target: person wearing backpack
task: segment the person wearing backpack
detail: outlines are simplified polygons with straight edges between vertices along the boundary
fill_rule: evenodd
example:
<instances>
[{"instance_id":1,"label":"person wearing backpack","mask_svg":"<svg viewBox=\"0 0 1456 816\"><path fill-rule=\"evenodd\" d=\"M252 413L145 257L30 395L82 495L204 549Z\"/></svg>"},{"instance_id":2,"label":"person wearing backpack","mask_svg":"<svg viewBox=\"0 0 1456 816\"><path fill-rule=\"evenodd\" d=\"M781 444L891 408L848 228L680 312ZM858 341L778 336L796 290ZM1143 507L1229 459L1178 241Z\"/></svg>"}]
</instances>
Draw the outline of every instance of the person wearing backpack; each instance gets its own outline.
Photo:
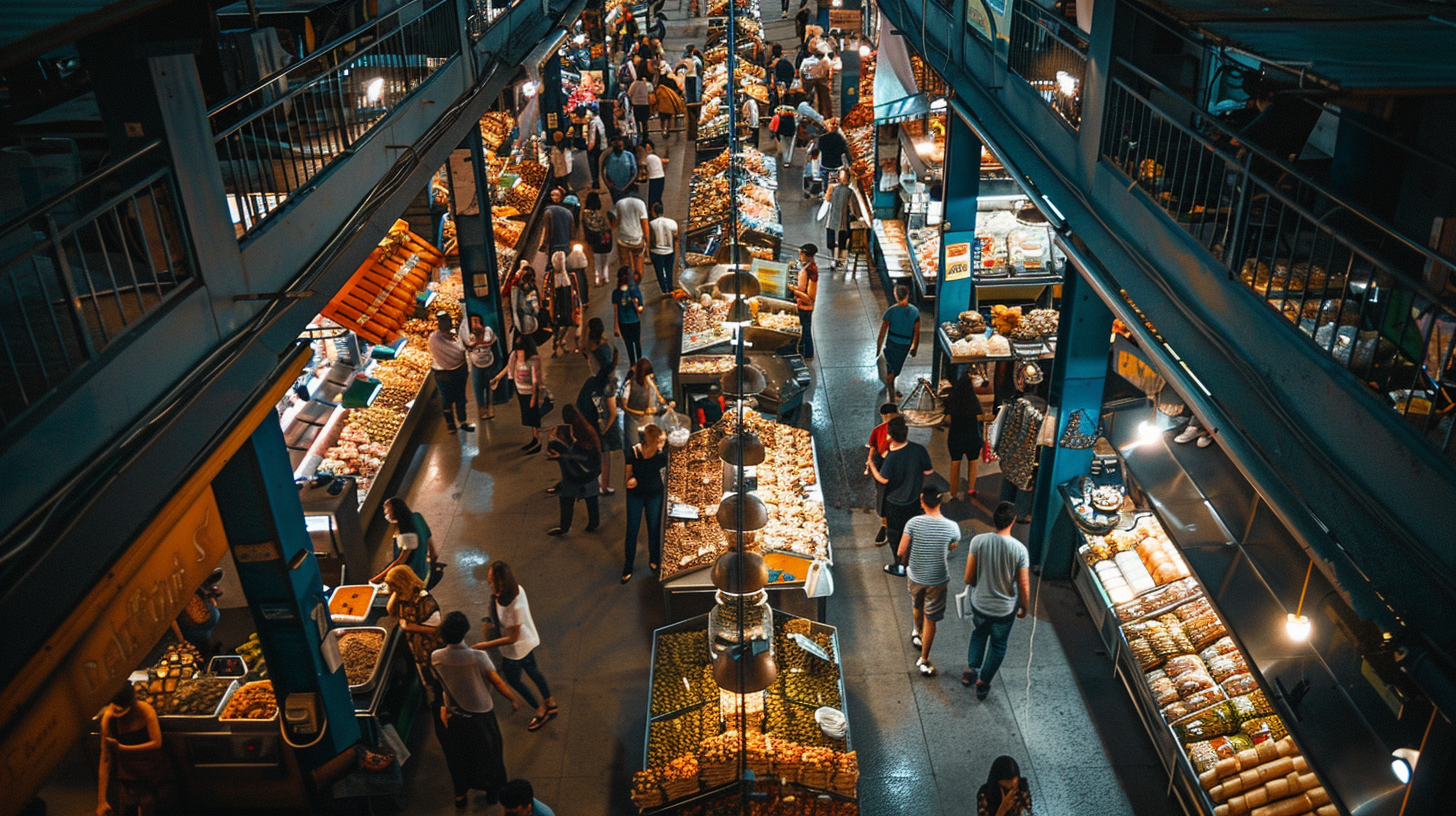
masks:
<instances>
[{"instance_id":1,"label":"person wearing backpack","mask_svg":"<svg viewBox=\"0 0 1456 816\"><path fill-rule=\"evenodd\" d=\"M469 341L466 346L478 415L481 421L492 420L495 416L493 395L491 393L490 382L496 370L496 358L495 349L496 337L494 331L483 323L478 315L471 315L470 320L472 329Z\"/></svg>"},{"instance_id":2,"label":"person wearing backpack","mask_svg":"<svg viewBox=\"0 0 1456 816\"><path fill-rule=\"evenodd\" d=\"M588 512L588 523L584 530L591 533L599 527L599 481L602 465L601 437L573 403L562 406L563 424L556 427L547 448L547 456L556 460L561 470L561 482L554 488L560 501L560 523L548 531L548 535L559 536L569 532L573 519L575 502L579 499L585 500Z\"/></svg>"}]
</instances>

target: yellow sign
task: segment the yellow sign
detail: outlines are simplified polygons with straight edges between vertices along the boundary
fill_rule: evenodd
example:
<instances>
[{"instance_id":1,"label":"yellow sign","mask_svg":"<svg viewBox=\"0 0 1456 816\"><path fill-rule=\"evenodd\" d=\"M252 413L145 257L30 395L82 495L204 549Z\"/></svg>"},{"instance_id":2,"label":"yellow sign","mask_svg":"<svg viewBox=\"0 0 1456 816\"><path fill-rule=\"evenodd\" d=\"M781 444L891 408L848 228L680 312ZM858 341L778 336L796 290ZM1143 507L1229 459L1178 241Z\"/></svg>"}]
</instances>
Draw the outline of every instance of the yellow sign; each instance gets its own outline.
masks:
<instances>
[{"instance_id":1,"label":"yellow sign","mask_svg":"<svg viewBox=\"0 0 1456 816\"><path fill-rule=\"evenodd\" d=\"M989 40L994 40L988 8L981 0L967 0L966 14L967 24L979 32Z\"/></svg>"},{"instance_id":2,"label":"yellow sign","mask_svg":"<svg viewBox=\"0 0 1456 816\"><path fill-rule=\"evenodd\" d=\"M64 655L62 665L46 678L23 674L15 683L29 688L7 689L0 715L11 726L0 749L0 785L11 792L36 790L54 765L86 731L87 720L105 704L147 654L228 549L212 488L205 486L200 496L179 511L177 519L163 532L138 540L93 590L77 613L85 611L86 627ZM8 812L25 804L23 796L0 808ZM67 641L58 634L55 640L61 649Z\"/></svg>"},{"instance_id":3,"label":"yellow sign","mask_svg":"<svg viewBox=\"0 0 1456 816\"><path fill-rule=\"evenodd\" d=\"M72 745L87 734L89 722L154 646L228 548L211 481L273 409L302 366L304 346L294 351L293 365L249 411L82 600L0 696L0 790L0 816L14 816L39 789Z\"/></svg>"}]
</instances>

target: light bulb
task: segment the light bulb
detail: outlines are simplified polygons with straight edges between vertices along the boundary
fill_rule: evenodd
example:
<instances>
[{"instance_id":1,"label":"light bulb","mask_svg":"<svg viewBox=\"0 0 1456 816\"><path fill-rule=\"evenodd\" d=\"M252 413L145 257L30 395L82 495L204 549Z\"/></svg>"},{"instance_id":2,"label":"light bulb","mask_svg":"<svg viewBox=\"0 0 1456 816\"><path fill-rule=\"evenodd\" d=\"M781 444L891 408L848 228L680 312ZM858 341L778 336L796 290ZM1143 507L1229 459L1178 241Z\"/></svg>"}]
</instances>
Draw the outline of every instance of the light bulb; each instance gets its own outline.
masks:
<instances>
[{"instance_id":1,"label":"light bulb","mask_svg":"<svg viewBox=\"0 0 1456 816\"><path fill-rule=\"evenodd\" d=\"M1399 748L1392 752L1393 759L1391 763L1391 770L1401 784L1408 784L1419 759L1419 751L1407 748Z\"/></svg>"},{"instance_id":2,"label":"light bulb","mask_svg":"<svg viewBox=\"0 0 1456 816\"><path fill-rule=\"evenodd\" d=\"M859 47L859 53L861 57L868 57L872 52L870 45L866 43L862 43Z\"/></svg>"},{"instance_id":3,"label":"light bulb","mask_svg":"<svg viewBox=\"0 0 1456 816\"><path fill-rule=\"evenodd\" d=\"M1140 422L1137 429L1138 435L1138 439L1141 444L1151 444L1157 441L1162 432L1155 422L1145 421Z\"/></svg>"},{"instance_id":4,"label":"light bulb","mask_svg":"<svg viewBox=\"0 0 1456 816\"><path fill-rule=\"evenodd\" d=\"M528 80L522 84L521 89L522 93L528 98L532 97L536 94L537 88L536 84L532 81Z\"/></svg>"},{"instance_id":5,"label":"light bulb","mask_svg":"<svg viewBox=\"0 0 1456 816\"><path fill-rule=\"evenodd\" d=\"M365 90L366 100L371 103L378 103L382 97L385 80L381 77L377 77L366 83Z\"/></svg>"},{"instance_id":6,"label":"light bulb","mask_svg":"<svg viewBox=\"0 0 1456 816\"><path fill-rule=\"evenodd\" d=\"M1064 71L1057 71L1055 76L1058 87L1063 94L1069 97L1073 96L1076 91L1078 83L1078 78Z\"/></svg>"},{"instance_id":7,"label":"light bulb","mask_svg":"<svg viewBox=\"0 0 1456 816\"><path fill-rule=\"evenodd\" d=\"M938 98L930 103L930 110L944 110L947 106L947 100L944 98Z\"/></svg>"},{"instance_id":8,"label":"light bulb","mask_svg":"<svg viewBox=\"0 0 1456 816\"><path fill-rule=\"evenodd\" d=\"M1290 639L1296 642L1304 642L1308 640L1312 630L1312 624L1307 616L1288 613L1285 625L1286 632Z\"/></svg>"}]
</instances>

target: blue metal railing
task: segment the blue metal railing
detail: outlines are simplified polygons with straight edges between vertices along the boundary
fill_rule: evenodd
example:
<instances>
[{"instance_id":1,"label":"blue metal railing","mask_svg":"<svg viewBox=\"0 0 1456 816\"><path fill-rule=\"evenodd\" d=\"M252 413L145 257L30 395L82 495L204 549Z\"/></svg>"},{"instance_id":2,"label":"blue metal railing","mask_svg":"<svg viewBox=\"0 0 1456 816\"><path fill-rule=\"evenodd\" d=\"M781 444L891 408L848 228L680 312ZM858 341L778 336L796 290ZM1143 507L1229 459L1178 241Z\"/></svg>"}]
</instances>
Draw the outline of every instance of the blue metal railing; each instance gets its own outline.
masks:
<instances>
[{"instance_id":1,"label":"blue metal railing","mask_svg":"<svg viewBox=\"0 0 1456 816\"><path fill-rule=\"evenodd\" d=\"M511 9L524 0L467 0L469 9L466 26L472 40L477 41L503 16Z\"/></svg>"},{"instance_id":2,"label":"blue metal railing","mask_svg":"<svg viewBox=\"0 0 1456 816\"><path fill-rule=\"evenodd\" d=\"M455 0L441 0L412 20L401 20L402 10L376 21L298 64L268 78L252 90L214 109L209 115L234 222L240 239L253 231L294 193L355 145L397 105L461 50L461 24Z\"/></svg>"},{"instance_id":3,"label":"blue metal railing","mask_svg":"<svg viewBox=\"0 0 1456 816\"><path fill-rule=\"evenodd\" d=\"M160 141L56 195L37 208L0 227L0 414L0 428L10 423L110 345L130 327L148 317L194 276L194 263L170 166L150 171L144 168L165 162Z\"/></svg>"},{"instance_id":4,"label":"blue metal railing","mask_svg":"<svg viewBox=\"0 0 1456 816\"><path fill-rule=\"evenodd\" d=\"M1212 117L1124 60L1118 60L1110 85L1100 152L1267 305L1277 311L1414 425L1443 455L1455 456L1452 415L1456 415L1456 299L1450 289L1431 285L1431 270L1451 270L1454 261L1420 245L1359 208L1340 199L1293 166L1242 141Z\"/></svg>"},{"instance_id":5,"label":"blue metal railing","mask_svg":"<svg viewBox=\"0 0 1456 816\"><path fill-rule=\"evenodd\" d=\"M1007 63L1010 70L1026 81L1061 118L1074 128L1079 128L1082 112L1082 95L1087 59L1087 42L1055 14L1027 0L1014 0L1009 27Z\"/></svg>"}]
</instances>

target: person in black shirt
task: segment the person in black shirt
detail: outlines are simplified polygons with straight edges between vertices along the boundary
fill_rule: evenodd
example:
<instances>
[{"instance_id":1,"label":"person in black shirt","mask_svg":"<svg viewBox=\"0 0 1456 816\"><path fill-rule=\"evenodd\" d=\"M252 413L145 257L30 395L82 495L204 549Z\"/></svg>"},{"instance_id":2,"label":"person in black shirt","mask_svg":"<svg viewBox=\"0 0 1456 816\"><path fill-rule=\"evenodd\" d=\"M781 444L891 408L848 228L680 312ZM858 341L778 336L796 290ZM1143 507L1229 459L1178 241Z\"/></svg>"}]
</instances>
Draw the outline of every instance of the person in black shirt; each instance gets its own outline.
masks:
<instances>
[{"instance_id":1,"label":"person in black shirt","mask_svg":"<svg viewBox=\"0 0 1456 816\"><path fill-rule=\"evenodd\" d=\"M963 459L969 459L966 497L973 498L977 495L976 487L979 459L984 442L980 420L981 404L975 389L975 382L970 366L966 366L961 375L951 387L945 399L946 414L949 420L949 427L947 431L947 445L951 460L949 475L951 499L957 500L961 497L960 488L960 468Z\"/></svg>"},{"instance_id":2,"label":"person in black shirt","mask_svg":"<svg viewBox=\"0 0 1456 816\"><path fill-rule=\"evenodd\" d=\"M642 517L646 515L648 532L649 568L655 572L659 569L661 560L662 520L664 489L661 470L667 465L667 453L661 446L663 435L662 427L651 423L641 431L641 441L625 453L625 463L627 522L622 584L631 580L636 557L638 534Z\"/></svg>"},{"instance_id":3,"label":"person in black shirt","mask_svg":"<svg viewBox=\"0 0 1456 816\"><path fill-rule=\"evenodd\" d=\"M560 524L548 531L548 535L556 536L563 535L571 529L575 500L584 498L588 512L588 523L584 531L593 533L599 525L599 484L602 456L600 435L573 404L562 407L562 417L567 421L556 428L547 449L549 458L556 458L561 470L561 481L557 488L560 504Z\"/></svg>"},{"instance_id":4,"label":"person in black shirt","mask_svg":"<svg viewBox=\"0 0 1456 816\"><path fill-rule=\"evenodd\" d=\"M782 44L773 44L771 53L773 73L775 82L786 87L792 84L796 74L796 66L783 55Z\"/></svg>"},{"instance_id":5,"label":"person in black shirt","mask_svg":"<svg viewBox=\"0 0 1456 816\"><path fill-rule=\"evenodd\" d=\"M924 485L924 478L935 471L928 451L922 445L908 441L908 426L903 416L895 415L886 423L890 439L889 450L882 463L877 466L872 458L869 463L871 474L876 481L885 486L884 509L889 542L900 542L906 522L921 512L919 498ZM899 576L905 575L905 567L898 557L896 546L889 547L892 562L884 567L885 572Z\"/></svg>"},{"instance_id":6,"label":"person in black shirt","mask_svg":"<svg viewBox=\"0 0 1456 816\"><path fill-rule=\"evenodd\" d=\"M693 405L700 428L714 425L721 419L725 411L725 406L719 384L714 383L709 386L709 393L704 397L694 401Z\"/></svg>"},{"instance_id":7,"label":"person in black shirt","mask_svg":"<svg viewBox=\"0 0 1456 816\"><path fill-rule=\"evenodd\" d=\"M816 146L820 152L821 170L821 178L826 181L833 175L837 174L844 166L849 153L849 146L839 127L839 117L830 117L825 122L827 130L817 141Z\"/></svg>"}]
</instances>

